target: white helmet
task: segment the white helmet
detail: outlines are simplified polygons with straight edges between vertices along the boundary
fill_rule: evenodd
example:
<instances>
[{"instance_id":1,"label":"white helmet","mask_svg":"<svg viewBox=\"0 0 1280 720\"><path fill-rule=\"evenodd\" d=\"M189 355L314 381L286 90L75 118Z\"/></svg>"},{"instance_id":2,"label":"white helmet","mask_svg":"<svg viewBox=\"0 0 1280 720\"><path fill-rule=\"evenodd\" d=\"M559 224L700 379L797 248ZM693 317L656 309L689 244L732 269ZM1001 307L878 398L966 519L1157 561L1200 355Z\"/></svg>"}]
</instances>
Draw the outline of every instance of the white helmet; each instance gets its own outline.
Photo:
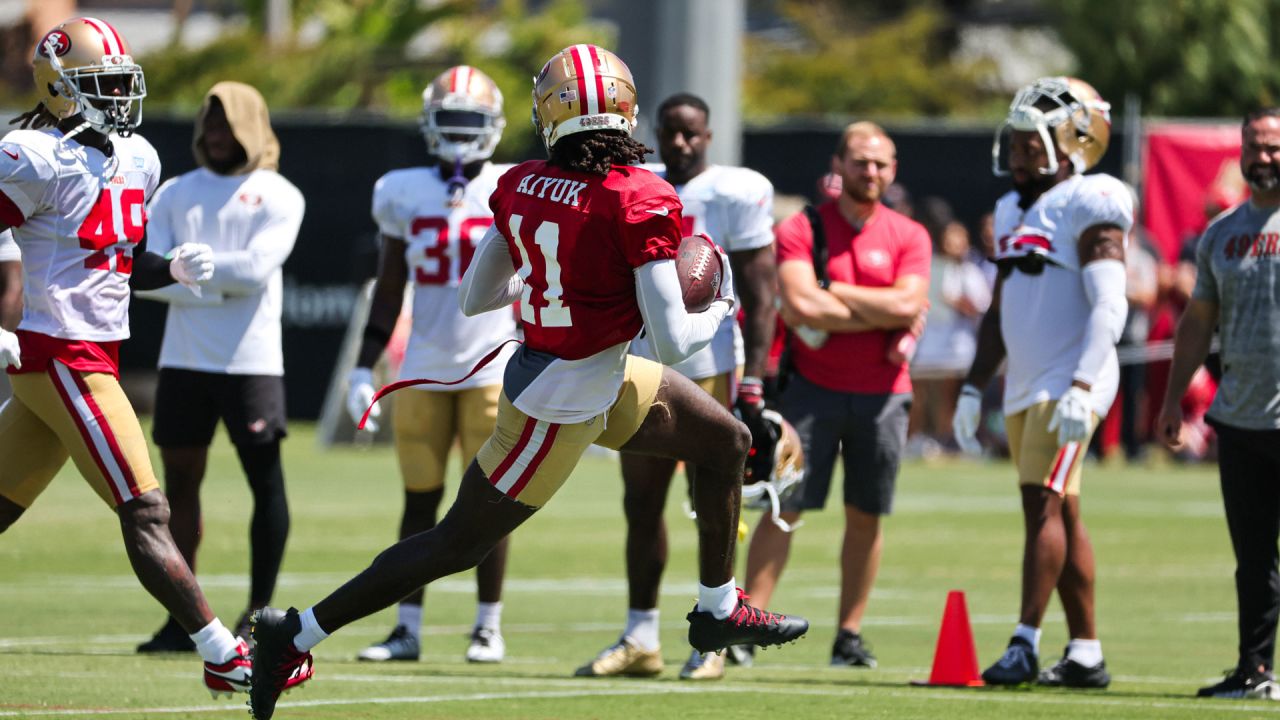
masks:
<instances>
[{"instance_id":1,"label":"white helmet","mask_svg":"<svg viewBox=\"0 0 1280 720\"><path fill-rule=\"evenodd\" d=\"M447 70L435 78L423 91L423 109L420 124L430 154L450 162L469 163L485 160L491 157L501 137L506 122L502 112L503 97L501 92L490 76L471 66L461 65Z\"/></svg>"},{"instance_id":2,"label":"white helmet","mask_svg":"<svg viewBox=\"0 0 1280 720\"><path fill-rule=\"evenodd\" d=\"M1058 170L1055 147L1067 155L1077 173L1083 173L1097 164L1108 146L1111 125L1110 106L1091 85L1075 77L1047 77L1038 80L1020 90L1012 101L1006 119L996 131L992 149L992 169L996 176L1009 175L1008 168L1001 165L1001 146L1004 135L1011 130L1034 131L1040 134L1048 155L1048 167L1041 171L1046 175L1055 175Z\"/></svg>"}]
</instances>

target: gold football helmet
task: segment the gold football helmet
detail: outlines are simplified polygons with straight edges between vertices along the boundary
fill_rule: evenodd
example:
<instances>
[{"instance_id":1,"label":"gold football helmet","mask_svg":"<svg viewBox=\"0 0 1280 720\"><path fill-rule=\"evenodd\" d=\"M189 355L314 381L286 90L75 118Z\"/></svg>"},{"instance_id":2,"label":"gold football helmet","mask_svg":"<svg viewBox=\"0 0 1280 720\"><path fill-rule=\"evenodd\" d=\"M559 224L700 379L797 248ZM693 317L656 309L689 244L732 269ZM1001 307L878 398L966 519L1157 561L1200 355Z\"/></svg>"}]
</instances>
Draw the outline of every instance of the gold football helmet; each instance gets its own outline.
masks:
<instances>
[{"instance_id":1,"label":"gold football helmet","mask_svg":"<svg viewBox=\"0 0 1280 720\"><path fill-rule=\"evenodd\" d=\"M742 500L744 508L770 510L772 523L789 533L802 523L791 525L780 518L781 502L799 489L804 476L805 465L802 445L797 432L777 411L766 409L761 414L762 419L773 428L773 434L777 439L774 445L772 470L768 478L745 477L742 489ZM762 448L753 448L756 453Z\"/></svg>"},{"instance_id":2,"label":"gold football helmet","mask_svg":"<svg viewBox=\"0 0 1280 720\"><path fill-rule=\"evenodd\" d=\"M435 78L423 91L423 109L420 124L430 155L452 162L470 163L488 159L493 154L506 123L502 113L503 95L489 75L472 66L460 65L447 70Z\"/></svg>"},{"instance_id":3,"label":"gold football helmet","mask_svg":"<svg viewBox=\"0 0 1280 720\"><path fill-rule=\"evenodd\" d=\"M594 45L579 44L565 48L550 59L534 79L533 102L533 123L546 148L550 149L561 137L579 132L603 130L618 130L630 135L636 127L638 110L635 84L630 70L614 53Z\"/></svg>"},{"instance_id":4,"label":"gold football helmet","mask_svg":"<svg viewBox=\"0 0 1280 720\"><path fill-rule=\"evenodd\" d=\"M129 44L116 29L104 21L88 17L80 17L66 21L44 35L35 47L32 59L35 83L43 106L60 120L80 114L88 126L101 133L115 132L127 136L141 123L142 101L146 95L143 71L133 60Z\"/></svg>"},{"instance_id":5,"label":"gold football helmet","mask_svg":"<svg viewBox=\"0 0 1280 720\"><path fill-rule=\"evenodd\" d=\"M1103 100L1093 87L1080 79L1068 77L1047 77L1038 80L1020 90L1012 102L1006 119L996 132L992 150L993 173L998 176L1008 175L1008 168L1001 165L1001 144L1006 132L1013 130L1038 132L1047 150L1057 146L1071 161L1077 173L1083 173L1097 164L1107 149L1111 130L1110 104ZM1058 169L1056 154L1050 150L1048 167L1041 172L1047 175L1055 175Z\"/></svg>"}]
</instances>

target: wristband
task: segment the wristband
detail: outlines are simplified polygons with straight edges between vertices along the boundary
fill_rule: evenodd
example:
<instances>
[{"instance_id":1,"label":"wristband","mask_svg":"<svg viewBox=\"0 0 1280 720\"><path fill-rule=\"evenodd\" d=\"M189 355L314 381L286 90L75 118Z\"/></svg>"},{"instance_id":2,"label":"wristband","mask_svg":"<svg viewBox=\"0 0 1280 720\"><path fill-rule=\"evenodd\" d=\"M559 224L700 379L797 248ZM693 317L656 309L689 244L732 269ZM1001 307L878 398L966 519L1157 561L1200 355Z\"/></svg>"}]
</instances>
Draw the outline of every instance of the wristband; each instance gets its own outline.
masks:
<instances>
[{"instance_id":1,"label":"wristband","mask_svg":"<svg viewBox=\"0 0 1280 720\"><path fill-rule=\"evenodd\" d=\"M981 399L983 395L982 391L972 384L965 383L960 392L961 396L969 395L970 396Z\"/></svg>"},{"instance_id":2,"label":"wristband","mask_svg":"<svg viewBox=\"0 0 1280 720\"><path fill-rule=\"evenodd\" d=\"M738 399L742 402L751 405L759 405L763 403L763 382L760 377L750 376L745 376L739 382L737 394Z\"/></svg>"}]
</instances>

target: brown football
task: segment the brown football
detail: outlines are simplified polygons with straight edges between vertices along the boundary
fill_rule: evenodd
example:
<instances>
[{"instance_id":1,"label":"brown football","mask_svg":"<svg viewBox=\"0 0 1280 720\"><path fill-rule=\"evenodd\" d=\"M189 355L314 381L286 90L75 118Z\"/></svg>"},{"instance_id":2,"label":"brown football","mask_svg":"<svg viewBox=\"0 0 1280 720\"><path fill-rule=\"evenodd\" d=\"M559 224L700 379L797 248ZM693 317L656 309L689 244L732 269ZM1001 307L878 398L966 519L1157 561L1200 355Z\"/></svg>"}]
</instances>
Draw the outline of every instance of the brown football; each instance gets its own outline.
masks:
<instances>
[{"instance_id":1,"label":"brown football","mask_svg":"<svg viewBox=\"0 0 1280 720\"><path fill-rule=\"evenodd\" d=\"M723 270L720 257L713 243L703 235L694 235L683 238L678 248L676 267L682 291L682 297L687 311L693 313L701 312L707 309L714 300L720 285Z\"/></svg>"}]
</instances>

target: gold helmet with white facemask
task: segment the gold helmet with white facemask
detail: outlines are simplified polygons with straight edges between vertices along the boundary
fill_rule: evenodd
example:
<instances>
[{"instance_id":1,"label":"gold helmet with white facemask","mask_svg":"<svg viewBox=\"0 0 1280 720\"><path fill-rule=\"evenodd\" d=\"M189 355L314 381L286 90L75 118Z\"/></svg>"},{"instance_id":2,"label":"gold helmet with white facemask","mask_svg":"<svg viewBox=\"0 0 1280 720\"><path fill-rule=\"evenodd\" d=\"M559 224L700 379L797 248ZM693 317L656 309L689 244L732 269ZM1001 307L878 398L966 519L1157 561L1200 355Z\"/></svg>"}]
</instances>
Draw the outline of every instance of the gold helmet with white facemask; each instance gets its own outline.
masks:
<instances>
[{"instance_id":1,"label":"gold helmet with white facemask","mask_svg":"<svg viewBox=\"0 0 1280 720\"><path fill-rule=\"evenodd\" d=\"M1106 152L1111 132L1110 106L1091 85L1077 78L1065 77L1045 77L1019 90L1011 104L1006 119L996 131L992 149L992 165L995 176L1009 175L1008 166L1002 166L1001 156L1003 140L1011 130L1037 132L1042 139L1048 155L1048 166L1040 171L1046 175L1056 175L1058 168L1055 147L1068 157L1077 173L1082 173L1095 166Z\"/></svg>"},{"instance_id":2,"label":"gold helmet with white facemask","mask_svg":"<svg viewBox=\"0 0 1280 720\"><path fill-rule=\"evenodd\" d=\"M142 121L142 104L146 91L142 68L134 62L129 44L113 26L97 18L79 17L66 21L43 35L35 47L32 59L34 80L43 107L59 121L80 114L86 123L67 134L72 135L88 127L104 134L114 132L127 137Z\"/></svg>"}]
</instances>

